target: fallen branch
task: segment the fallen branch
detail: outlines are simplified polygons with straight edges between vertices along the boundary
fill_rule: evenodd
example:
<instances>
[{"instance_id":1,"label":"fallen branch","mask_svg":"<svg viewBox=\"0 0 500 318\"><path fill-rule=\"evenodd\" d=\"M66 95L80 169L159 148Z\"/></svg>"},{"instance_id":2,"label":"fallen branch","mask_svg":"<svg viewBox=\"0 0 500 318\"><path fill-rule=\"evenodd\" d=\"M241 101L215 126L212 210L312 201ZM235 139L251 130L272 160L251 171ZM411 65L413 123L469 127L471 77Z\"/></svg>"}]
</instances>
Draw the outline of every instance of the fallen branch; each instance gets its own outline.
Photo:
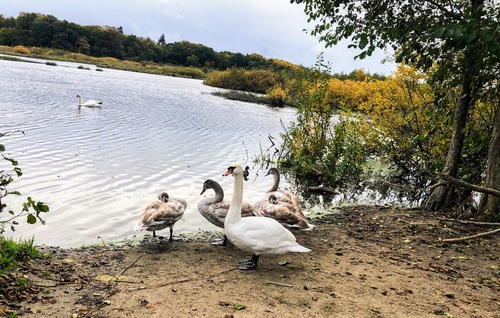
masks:
<instances>
[{"instance_id":1,"label":"fallen branch","mask_svg":"<svg viewBox=\"0 0 500 318\"><path fill-rule=\"evenodd\" d=\"M269 281L265 283L267 283L268 284L280 286L289 287L294 287L294 285L282 283Z\"/></svg>"},{"instance_id":2,"label":"fallen branch","mask_svg":"<svg viewBox=\"0 0 500 318\"><path fill-rule=\"evenodd\" d=\"M438 218L438 220L444 221L459 222L457 223L468 224L478 225L495 226L500 226L500 223L486 222L472 221L455 219L443 218Z\"/></svg>"},{"instance_id":3,"label":"fallen branch","mask_svg":"<svg viewBox=\"0 0 500 318\"><path fill-rule=\"evenodd\" d=\"M500 197L500 191L495 189L478 186L464 181L453 177L448 175L443 174L439 172L436 172L439 178L443 179L449 183L462 187L470 189L478 192L485 193L498 197Z\"/></svg>"},{"instance_id":4,"label":"fallen branch","mask_svg":"<svg viewBox=\"0 0 500 318\"><path fill-rule=\"evenodd\" d=\"M497 228L497 229L486 232L480 233L475 235L457 238L452 238L442 239L442 242L455 242L472 239L484 236L490 235L495 233L500 232L500 228Z\"/></svg>"},{"instance_id":5,"label":"fallen branch","mask_svg":"<svg viewBox=\"0 0 500 318\"><path fill-rule=\"evenodd\" d=\"M121 276L130 268L136 263L137 263L138 260L144 256L144 253L142 254L133 262L128 266L119 274L115 276L115 280L116 279Z\"/></svg>"},{"instance_id":6,"label":"fallen branch","mask_svg":"<svg viewBox=\"0 0 500 318\"><path fill-rule=\"evenodd\" d=\"M216 273L215 274L198 277L190 278L163 283L151 286L145 286L134 289L129 289L130 291L157 288L164 287L170 285L183 283L204 279L209 279L238 269L238 267L236 267Z\"/></svg>"},{"instance_id":7,"label":"fallen branch","mask_svg":"<svg viewBox=\"0 0 500 318\"><path fill-rule=\"evenodd\" d=\"M49 285L45 285L33 282L31 283L34 285L38 287L51 288L53 288L57 286L64 285L83 285L87 283L77 282L69 282L61 281L63 282L57 281L54 282L56 283Z\"/></svg>"},{"instance_id":8,"label":"fallen branch","mask_svg":"<svg viewBox=\"0 0 500 318\"><path fill-rule=\"evenodd\" d=\"M145 282L141 281L137 281L121 280L117 279L115 280L111 280L112 282L116 283L120 283L137 284L141 284Z\"/></svg>"}]
</instances>

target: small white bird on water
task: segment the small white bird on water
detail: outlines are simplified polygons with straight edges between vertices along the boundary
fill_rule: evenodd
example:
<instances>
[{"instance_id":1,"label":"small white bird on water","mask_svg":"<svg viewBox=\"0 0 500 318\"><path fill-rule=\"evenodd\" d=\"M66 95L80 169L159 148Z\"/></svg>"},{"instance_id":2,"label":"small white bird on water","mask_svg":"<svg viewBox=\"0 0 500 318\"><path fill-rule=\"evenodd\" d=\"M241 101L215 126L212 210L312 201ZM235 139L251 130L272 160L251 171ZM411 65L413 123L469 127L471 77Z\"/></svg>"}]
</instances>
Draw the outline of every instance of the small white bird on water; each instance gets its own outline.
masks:
<instances>
[{"instance_id":1,"label":"small white bird on water","mask_svg":"<svg viewBox=\"0 0 500 318\"><path fill-rule=\"evenodd\" d=\"M102 106L102 101L94 100L89 100L82 104L82 96L79 94L75 95L78 99L78 107L82 107L82 106L86 107L90 107L99 108Z\"/></svg>"},{"instance_id":2,"label":"small white bird on water","mask_svg":"<svg viewBox=\"0 0 500 318\"><path fill-rule=\"evenodd\" d=\"M233 194L230 206L224 222L224 232L229 241L241 250L252 253L252 258L249 260L240 260L239 265L239 269L244 270L256 269L260 255L273 254L283 254L289 252L310 252L310 249L298 244L294 235L274 219L266 217L241 217L241 209L243 198L243 179L246 174L241 165L236 162L228 167L227 171L222 176L234 175L234 187Z\"/></svg>"}]
</instances>

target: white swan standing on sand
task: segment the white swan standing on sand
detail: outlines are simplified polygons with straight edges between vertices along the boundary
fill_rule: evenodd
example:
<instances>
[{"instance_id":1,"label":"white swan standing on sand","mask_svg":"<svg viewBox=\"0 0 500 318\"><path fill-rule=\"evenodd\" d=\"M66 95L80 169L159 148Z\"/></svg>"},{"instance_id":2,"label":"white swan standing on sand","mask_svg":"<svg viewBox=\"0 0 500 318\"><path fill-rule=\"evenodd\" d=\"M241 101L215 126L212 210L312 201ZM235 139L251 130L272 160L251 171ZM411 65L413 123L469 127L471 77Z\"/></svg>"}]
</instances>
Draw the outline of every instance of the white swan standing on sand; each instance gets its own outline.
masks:
<instances>
[{"instance_id":1,"label":"white swan standing on sand","mask_svg":"<svg viewBox=\"0 0 500 318\"><path fill-rule=\"evenodd\" d=\"M133 228L134 232L139 231L144 229L149 231L153 231L153 237L156 237L156 231L169 227L170 231L169 241L173 241L173 225L181 219L187 206L187 202L182 199L169 198L169 195L165 192L163 192L158 195L158 200L151 202L146 208L140 220Z\"/></svg>"},{"instance_id":2,"label":"white swan standing on sand","mask_svg":"<svg viewBox=\"0 0 500 318\"><path fill-rule=\"evenodd\" d=\"M82 104L82 96L79 94L76 95L76 96L78 99L78 107L83 107L81 106L88 107L92 107L99 108L102 106L102 102L97 100L89 100Z\"/></svg>"},{"instance_id":3,"label":"white swan standing on sand","mask_svg":"<svg viewBox=\"0 0 500 318\"><path fill-rule=\"evenodd\" d=\"M231 202L224 224L224 229L226 237L238 248L244 251L252 253L252 258L249 260L240 260L239 265L239 269L244 270L256 269L260 255L273 254L283 254L289 252L311 252L309 249L298 244L294 235L274 219L266 217L241 217L241 209L243 198L243 184L244 170L240 164L235 163L228 167L228 170L222 175L225 176L232 174L234 177L234 189Z\"/></svg>"},{"instance_id":4,"label":"white swan standing on sand","mask_svg":"<svg viewBox=\"0 0 500 318\"><path fill-rule=\"evenodd\" d=\"M203 184L203 188L200 194L201 195L208 189L213 189L215 193L214 197L205 198L199 201L198 206L198 210L202 216L214 225L220 228L224 228L224 221L230 206L230 202L224 199L224 192L219 183L211 179L207 179ZM249 203L243 202L241 212L242 217L254 216L253 207ZM227 245L227 239L224 235L224 239L221 245ZM219 245L216 241L213 245Z\"/></svg>"}]
</instances>

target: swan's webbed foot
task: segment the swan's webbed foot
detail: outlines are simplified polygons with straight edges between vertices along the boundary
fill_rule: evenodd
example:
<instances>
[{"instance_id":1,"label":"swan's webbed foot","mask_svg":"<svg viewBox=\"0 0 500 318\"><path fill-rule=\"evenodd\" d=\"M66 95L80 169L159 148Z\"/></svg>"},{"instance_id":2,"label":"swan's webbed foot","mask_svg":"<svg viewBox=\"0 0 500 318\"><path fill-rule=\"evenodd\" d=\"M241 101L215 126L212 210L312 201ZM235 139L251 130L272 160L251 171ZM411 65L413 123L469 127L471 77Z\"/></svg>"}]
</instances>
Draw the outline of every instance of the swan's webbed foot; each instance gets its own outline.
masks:
<instances>
[{"instance_id":1,"label":"swan's webbed foot","mask_svg":"<svg viewBox=\"0 0 500 318\"><path fill-rule=\"evenodd\" d=\"M239 269L242 270L252 270L257 268L257 264L259 259L259 255L253 255L251 259L247 260L245 259L239 260Z\"/></svg>"},{"instance_id":2,"label":"swan's webbed foot","mask_svg":"<svg viewBox=\"0 0 500 318\"><path fill-rule=\"evenodd\" d=\"M226 246L227 244L227 239L225 236L224 239L218 239L211 242L211 245L218 246Z\"/></svg>"}]
</instances>

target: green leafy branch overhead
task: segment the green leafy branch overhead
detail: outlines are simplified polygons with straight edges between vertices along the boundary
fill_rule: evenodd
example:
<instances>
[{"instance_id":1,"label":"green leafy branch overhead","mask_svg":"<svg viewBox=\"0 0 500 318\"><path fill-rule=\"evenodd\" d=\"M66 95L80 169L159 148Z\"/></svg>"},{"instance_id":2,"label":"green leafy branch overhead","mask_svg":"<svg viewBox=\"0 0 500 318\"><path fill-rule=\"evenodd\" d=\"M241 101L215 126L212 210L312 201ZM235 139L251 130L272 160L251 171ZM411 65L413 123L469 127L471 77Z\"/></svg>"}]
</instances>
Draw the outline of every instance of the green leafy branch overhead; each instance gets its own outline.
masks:
<instances>
[{"instance_id":1,"label":"green leafy branch overhead","mask_svg":"<svg viewBox=\"0 0 500 318\"><path fill-rule=\"evenodd\" d=\"M17 191L10 191L8 188L11 183L15 180L15 177L22 177L22 170L18 165L18 161L12 158L5 156L4 153L6 149L4 145L0 143L0 152L2 159L6 162L10 163L11 168L4 170L5 169L0 170L0 234L4 233L6 226L10 226L10 230L15 231L15 226L19 224L17 220L20 217L26 217L26 222L29 224L35 224L39 220L43 225L45 222L40 215L49 211L48 205L41 201L34 201L31 197L27 197L26 201L22 203L22 208L20 212L16 212L8 207L6 203L2 200L9 195L22 195ZM0 137L5 135L8 133L0 133ZM7 212L7 215L3 215L2 212Z\"/></svg>"}]
</instances>

